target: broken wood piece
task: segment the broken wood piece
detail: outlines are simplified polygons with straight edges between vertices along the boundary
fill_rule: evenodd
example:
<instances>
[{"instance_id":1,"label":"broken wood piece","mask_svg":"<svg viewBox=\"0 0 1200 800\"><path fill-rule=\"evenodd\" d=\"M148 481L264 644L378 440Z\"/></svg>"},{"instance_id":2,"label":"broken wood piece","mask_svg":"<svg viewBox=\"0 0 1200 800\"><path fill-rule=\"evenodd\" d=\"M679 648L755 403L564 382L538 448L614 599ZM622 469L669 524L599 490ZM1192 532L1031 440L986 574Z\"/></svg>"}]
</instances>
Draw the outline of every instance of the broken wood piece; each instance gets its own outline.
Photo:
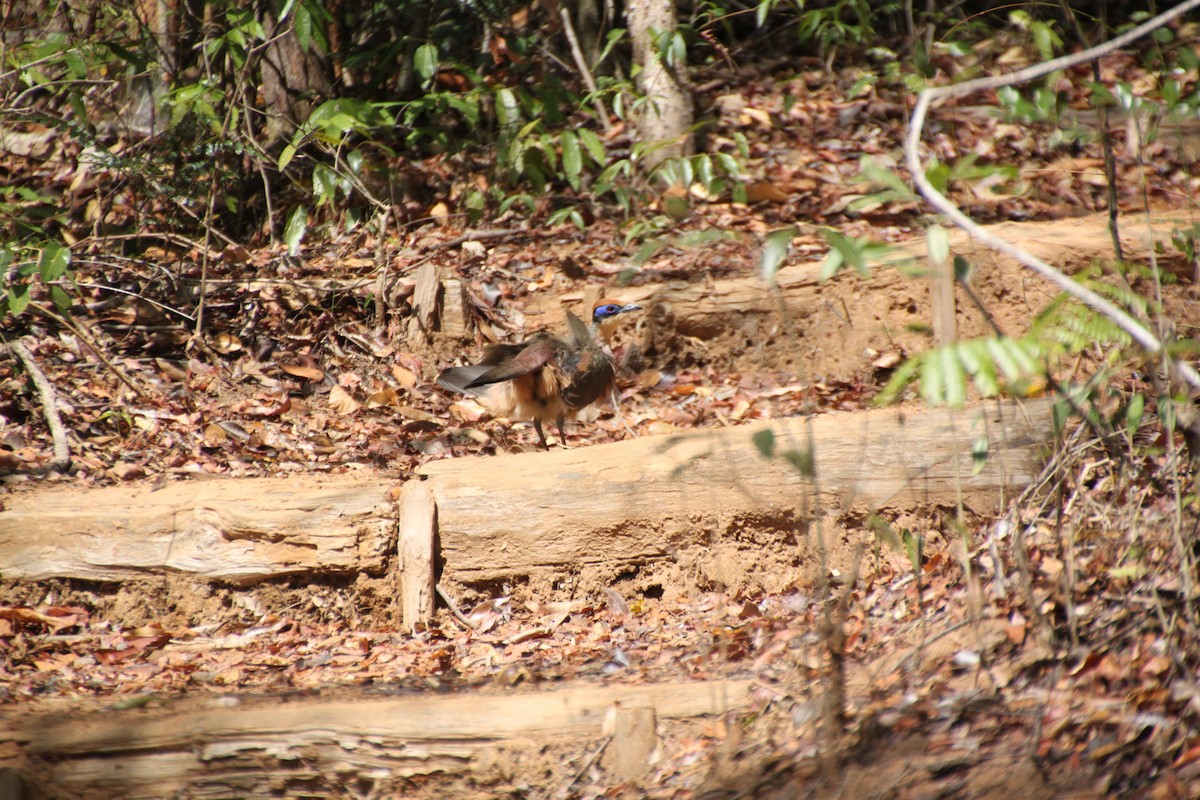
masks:
<instances>
[{"instance_id":1,"label":"broken wood piece","mask_svg":"<svg viewBox=\"0 0 1200 800\"><path fill-rule=\"evenodd\" d=\"M437 267L432 263L426 263L418 269L415 279L414 293L412 303L414 316L419 322L421 329L427 334L433 331L440 317L439 310L439 304L442 287L439 278Z\"/></svg>"},{"instance_id":2,"label":"broken wood piece","mask_svg":"<svg viewBox=\"0 0 1200 800\"><path fill-rule=\"evenodd\" d=\"M169 483L157 490L147 485L97 488L80 491L66 487L10 496L0 520L0 575L29 580L62 577L111 582L178 572L242 585L296 573L382 572L395 545L395 509L384 497L394 482L375 476L296 476L281 478L218 479Z\"/></svg>"},{"instance_id":3,"label":"broken wood piece","mask_svg":"<svg viewBox=\"0 0 1200 800\"><path fill-rule=\"evenodd\" d=\"M432 494L424 481L411 479L401 490L399 502L399 518L398 569L402 625L411 632L418 623L430 619L433 613L435 584L434 563L436 552L436 508Z\"/></svg>"},{"instance_id":4,"label":"broken wood piece","mask_svg":"<svg viewBox=\"0 0 1200 800\"><path fill-rule=\"evenodd\" d=\"M459 279L445 279L442 283L441 332L447 337L454 339L466 338L472 333L472 310L467 297L465 288Z\"/></svg>"},{"instance_id":5,"label":"broken wood piece","mask_svg":"<svg viewBox=\"0 0 1200 800\"><path fill-rule=\"evenodd\" d=\"M621 781L635 781L644 777L650 770L651 760L658 743L656 728L657 718L653 706L614 706L609 710L612 721L612 738L602 761L605 768Z\"/></svg>"}]
</instances>

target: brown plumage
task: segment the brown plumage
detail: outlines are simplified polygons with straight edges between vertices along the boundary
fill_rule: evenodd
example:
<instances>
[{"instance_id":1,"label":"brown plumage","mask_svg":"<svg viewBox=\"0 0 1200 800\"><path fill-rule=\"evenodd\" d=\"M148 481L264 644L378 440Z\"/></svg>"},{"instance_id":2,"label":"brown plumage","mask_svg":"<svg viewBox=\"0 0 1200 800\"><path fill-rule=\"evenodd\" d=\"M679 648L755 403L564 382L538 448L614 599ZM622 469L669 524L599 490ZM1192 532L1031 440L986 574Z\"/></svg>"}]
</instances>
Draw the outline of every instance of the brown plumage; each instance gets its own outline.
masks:
<instances>
[{"instance_id":1,"label":"brown plumage","mask_svg":"<svg viewBox=\"0 0 1200 800\"><path fill-rule=\"evenodd\" d=\"M590 326L567 310L568 333L563 336L540 333L520 344L496 344L488 347L478 364L444 370L436 381L445 388L479 396L494 415L532 421L542 446L548 448L542 425L553 420L557 425L561 441L565 443L564 422L608 392L614 376L613 360L600 335L601 326L625 312L640 310L641 306L600 299L594 307Z\"/></svg>"}]
</instances>

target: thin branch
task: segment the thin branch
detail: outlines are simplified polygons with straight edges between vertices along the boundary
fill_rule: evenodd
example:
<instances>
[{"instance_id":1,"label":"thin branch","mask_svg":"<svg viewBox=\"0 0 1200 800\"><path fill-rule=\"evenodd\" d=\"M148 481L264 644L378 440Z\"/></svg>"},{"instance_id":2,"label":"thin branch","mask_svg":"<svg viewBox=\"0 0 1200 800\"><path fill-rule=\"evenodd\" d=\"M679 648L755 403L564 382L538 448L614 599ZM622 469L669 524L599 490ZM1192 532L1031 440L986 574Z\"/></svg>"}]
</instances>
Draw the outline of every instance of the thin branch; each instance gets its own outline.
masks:
<instances>
[{"instance_id":1,"label":"thin branch","mask_svg":"<svg viewBox=\"0 0 1200 800\"><path fill-rule=\"evenodd\" d=\"M453 599L445 589L439 584L435 584L435 590L437 594L443 601L454 617L465 626L472 631L477 630L478 626L462 613Z\"/></svg>"},{"instance_id":2,"label":"thin branch","mask_svg":"<svg viewBox=\"0 0 1200 800\"><path fill-rule=\"evenodd\" d=\"M456 247L470 241L485 241L508 238L523 235L534 235L535 232L527 229L494 229L492 230L474 230L448 240L426 244L421 247L419 252L440 251ZM410 272L413 265L408 265Z\"/></svg>"},{"instance_id":3,"label":"thin branch","mask_svg":"<svg viewBox=\"0 0 1200 800\"><path fill-rule=\"evenodd\" d=\"M934 101L1024 82L1104 56L1199 6L1200 0L1186 0L1174 8L1103 44L1076 54L1064 56L1005 75L984 77L952 85L925 89L918 95L905 144L906 162L915 185L932 206L978 241L1018 261L1115 323L1145 350L1153 355L1164 351L1163 342L1134 318L1104 298L1038 258L992 234L974 222L927 180L919 152L921 137L930 106ZM1169 358L1169 363L1193 389L1200 391L1200 375L1191 365Z\"/></svg>"},{"instance_id":4,"label":"thin branch","mask_svg":"<svg viewBox=\"0 0 1200 800\"><path fill-rule=\"evenodd\" d=\"M59 413L57 395L53 385L41 369L31 352L19 341L8 342L8 348L24 365L38 392L48 427L52 436L54 459L49 466L52 471L65 472L71 467L71 454L66 432Z\"/></svg>"},{"instance_id":5,"label":"thin branch","mask_svg":"<svg viewBox=\"0 0 1200 800\"><path fill-rule=\"evenodd\" d=\"M559 10L565 34L569 42L572 55L586 87L593 96L594 109L605 132L610 132L612 128L607 112L599 98L597 86L585 59L580 46L567 8L563 7Z\"/></svg>"},{"instance_id":6,"label":"thin branch","mask_svg":"<svg viewBox=\"0 0 1200 800\"><path fill-rule=\"evenodd\" d=\"M145 398L145 392L137 386L112 363L103 353L95 342L77 326L65 317L35 302L31 302L28 307L49 318L66 328L88 347L99 360L112 372L114 376L140 399Z\"/></svg>"},{"instance_id":7,"label":"thin branch","mask_svg":"<svg viewBox=\"0 0 1200 800\"><path fill-rule=\"evenodd\" d=\"M51 285L68 286L73 286L111 292L131 297L136 298L163 311L178 316L192 324L196 322L195 318L182 311L147 297L139 293L108 285L83 282L69 282L60 280L50 282Z\"/></svg>"}]
</instances>

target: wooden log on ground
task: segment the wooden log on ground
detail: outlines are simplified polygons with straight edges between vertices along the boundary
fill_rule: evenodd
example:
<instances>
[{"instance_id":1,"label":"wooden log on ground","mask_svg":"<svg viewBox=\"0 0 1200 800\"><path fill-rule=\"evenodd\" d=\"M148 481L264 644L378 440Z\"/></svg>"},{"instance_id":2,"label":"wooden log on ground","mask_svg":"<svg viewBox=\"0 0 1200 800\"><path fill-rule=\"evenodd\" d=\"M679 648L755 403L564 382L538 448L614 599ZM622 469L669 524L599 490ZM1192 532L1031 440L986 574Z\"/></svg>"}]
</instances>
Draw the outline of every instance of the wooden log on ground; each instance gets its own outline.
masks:
<instances>
[{"instance_id":1,"label":"wooden log on ground","mask_svg":"<svg viewBox=\"0 0 1200 800\"><path fill-rule=\"evenodd\" d=\"M876 265L867 280L850 271L822 282L820 262L783 267L775 278L789 317L781 319L779 300L756 273L743 277L630 287L616 292L622 300L642 304L647 310L617 335L650 356L720 365L709 352L729 355L755 353L764 367L795 369L802 365L810 376L845 376L870 369L876 354L891 351L919 352L932 344L924 333L934 316L927 279L895 266ZM1001 223L987 228L994 234L1019 246L1070 273L1098 259L1114 258L1106 214L1040 222ZM1029 312L1022 317L1030 321L1057 295L1057 289L1016 262L970 240L961 230L950 231L951 254L964 256L972 266L972 292L985 304L1002 301L1003 307L1012 307L1014 296L1023 299ZM1192 224L1164 212L1153 217L1154 236L1148 234L1145 219L1127 218L1121 234L1127 260L1146 260L1155 240L1169 243L1171 230ZM528 329L563 329L564 307L580 312L586 305L586 292L533 299L522 309ZM961 287L955 287L959 339L992 334L987 321ZM900 244L886 262L924 263L928 249L923 238ZM857 369L848 367L847 353L862 359ZM1013 324L1007 333L1018 336L1023 331Z\"/></svg>"},{"instance_id":2,"label":"wooden log on ground","mask_svg":"<svg viewBox=\"0 0 1200 800\"><path fill-rule=\"evenodd\" d=\"M409 627L432 614L435 564L452 582L475 583L594 567L694 561L695 553L727 564L702 563L698 569L714 581L728 582L712 571L754 570L783 542L796 546L811 524L855 507L868 510L917 504L956 506L990 514L1002 493L1019 491L1036 475L1051 429L1047 401L911 413L892 410L820 415L810 422L816 481L803 477L786 459L765 459L750 441L756 430L772 428L780 451L809 449L804 420L781 420L760 425L647 438L595 447L430 463L424 471L429 480L407 486L401 496L399 537L396 507L386 499L391 481L358 475L182 482L158 489L118 487L80 491L63 490L13 495L0 519L0 576L26 579L65 577L109 581L175 572L243 584L284 575L382 571L391 555L397 556L404 624ZM986 435L988 460L977 471L971 450ZM763 579L790 580L764 569L748 586L777 591Z\"/></svg>"},{"instance_id":3,"label":"wooden log on ground","mask_svg":"<svg viewBox=\"0 0 1200 800\"><path fill-rule=\"evenodd\" d=\"M0 517L0 576L34 580L52 577L113 581L179 572L241 584L297 573L382 572L395 544L395 508L385 497L393 482L377 476L296 476L283 478L223 479L170 483L160 488L119 486L82 491L66 488L10 496Z\"/></svg>"},{"instance_id":4,"label":"wooden log on ground","mask_svg":"<svg viewBox=\"0 0 1200 800\"><path fill-rule=\"evenodd\" d=\"M603 446L431 463L422 469L437 507L436 524L444 579L476 583L602 564L633 565L670 560L691 549L713 550L720 542L730 542L743 567L754 568L754 542L770 548L770 533L794 549L812 521L833 517L852 508L866 510L922 504L994 513L1002 496L1016 493L1039 474L1052 432L1049 401L991 403L966 410L899 411L895 409L819 415L810 420L786 419L757 425L631 440ZM772 429L779 457L765 458L751 441L756 431ZM812 453L815 478L805 476L781 454L789 450ZM972 453L987 452L987 460L979 462Z\"/></svg>"},{"instance_id":5,"label":"wooden log on ground","mask_svg":"<svg viewBox=\"0 0 1200 800\"><path fill-rule=\"evenodd\" d=\"M498 750L507 746L589 745L599 737L606 719L614 709L646 709L659 719L685 718L742 711L748 707L754 680L576 687L537 692L481 693L342 701L293 699L288 702L255 702L190 711L155 710L105 711L60 722L28 717L0 728L0 745L17 746L38 764L38 785L46 795L51 788L74 797L156 798L177 795L234 797L296 796L324 785L340 786L347 780L378 781L437 772L464 772L493 761Z\"/></svg>"}]
</instances>

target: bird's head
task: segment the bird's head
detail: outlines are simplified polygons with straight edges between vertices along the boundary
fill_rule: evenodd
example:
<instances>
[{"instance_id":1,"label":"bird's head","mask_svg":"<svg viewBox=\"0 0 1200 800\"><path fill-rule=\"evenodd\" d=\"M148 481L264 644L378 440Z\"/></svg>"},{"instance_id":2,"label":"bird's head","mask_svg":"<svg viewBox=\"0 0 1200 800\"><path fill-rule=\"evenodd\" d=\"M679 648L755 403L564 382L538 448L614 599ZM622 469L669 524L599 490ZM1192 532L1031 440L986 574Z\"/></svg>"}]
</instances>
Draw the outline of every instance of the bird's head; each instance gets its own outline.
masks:
<instances>
[{"instance_id":1,"label":"bird's head","mask_svg":"<svg viewBox=\"0 0 1200 800\"><path fill-rule=\"evenodd\" d=\"M597 326L622 314L628 312L642 309L642 306L633 303L627 304L623 304L618 301L610 299L601 299L594 304L592 319L593 323Z\"/></svg>"}]
</instances>

